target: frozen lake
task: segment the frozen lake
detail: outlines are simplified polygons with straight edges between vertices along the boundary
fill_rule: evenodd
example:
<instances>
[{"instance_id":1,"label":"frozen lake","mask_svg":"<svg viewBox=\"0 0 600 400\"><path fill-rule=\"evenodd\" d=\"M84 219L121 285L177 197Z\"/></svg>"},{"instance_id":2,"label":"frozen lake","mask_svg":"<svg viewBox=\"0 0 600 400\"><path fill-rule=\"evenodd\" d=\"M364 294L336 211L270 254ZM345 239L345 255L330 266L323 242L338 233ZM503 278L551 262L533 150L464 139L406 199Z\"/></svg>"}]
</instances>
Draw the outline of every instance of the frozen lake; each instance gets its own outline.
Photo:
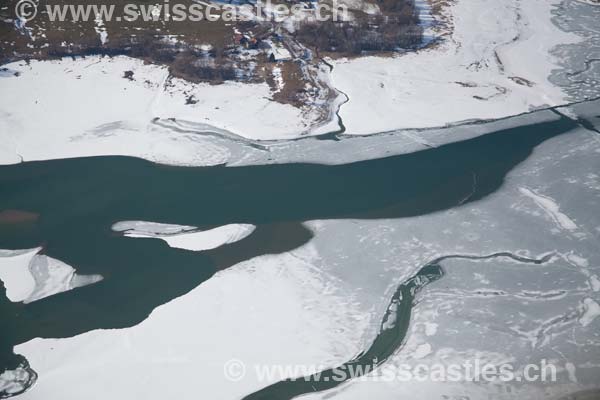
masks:
<instances>
[{"instance_id":1,"label":"frozen lake","mask_svg":"<svg viewBox=\"0 0 600 400\"><path fill-rule=\"evenodd\" d=\"M580 128L577 121L549 111L528 117L481 136L471 133L464 140L438 146L430 143L414 152L378 157L376 153L362 160L334 165L292 162L299 148L311 148L313 141L291 142L273 151L270 157L282 157L275 165L254 160L252 166L169 167L130 157L92 157L42 161L0 167L0 210L19 210L6 215L0 226L0 249L30 249L42 245L42 254L76 267L78 275L102 276L103 280L28 303L11 302L2 295L4 329L1 343L3 365L12 368L24 359L13 355L13 347L37 338L68 338L98 329L121 329L140 325L156 308L190 292L217 272L261 256L290 253L315 239L320 242L313 221L413 221L416 218L464 209L491 196L504 186L506 177L518 166L530 158L536 147L551 139L567 143ZM536 257L504 251L497 256L485 246L477 256L465 247L432 258L429 250L413 261L410 269L401 264L388 266L388 271L402 270L405 278L385 283L379 294L372 290L363 300L383 298L372 320L370 331L380 332L365 341L360 357L345 360L353 363L383 363L398 352L409 335L412 308L419 290L432 281L444 282L443 261L507 258L517 262L539 264L550 261L547 256ZM161 239L181 232L198 232L236 224L257 228L244 233L243 238L198 252L171 246ZM313 385L283 381L247 398L289 398L317 390ZM520 189L568 230L575 225L534 190ZM337 146L341 155L364 148L362 141L392 141L388 149L393 149L393 136L329 142L320 147ZM337 260L348 275L348 284L361 273L352 262ZM129 230L163 231L161 237L122 235ZM153 224L114 229L122 221L151 221ZM333 388L342 382L323 383L319 391ZM562 291L577 290L577 283L562 285ZM180 232L168 231L163 224L182 227ZM467 229L460 235L478 235L478 229ZM323 250L324 257L340 244ZM438 226L440 232L455 225ZM328 157L325 150L320 157L325 161ZM466 132L455 129L457 137Z\"/></svg>"}]
</instances>

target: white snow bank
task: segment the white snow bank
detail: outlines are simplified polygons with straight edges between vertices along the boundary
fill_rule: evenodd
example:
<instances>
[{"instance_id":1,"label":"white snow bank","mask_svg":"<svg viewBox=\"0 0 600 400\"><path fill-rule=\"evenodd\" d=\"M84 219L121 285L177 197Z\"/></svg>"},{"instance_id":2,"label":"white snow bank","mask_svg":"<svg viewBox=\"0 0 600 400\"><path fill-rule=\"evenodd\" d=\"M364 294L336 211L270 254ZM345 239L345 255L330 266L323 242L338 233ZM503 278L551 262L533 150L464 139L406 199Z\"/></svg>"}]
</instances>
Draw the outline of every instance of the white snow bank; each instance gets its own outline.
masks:
<instances>
[{"instance_id":1,"label":"white snow bank","mask_svg":"<svg viewBox=\"0 0 600 400\"><path fill-rule=\"evenodd\" d=\"M30 295L23 303L29 303L52 295L99 282L104 278L100 275L78 275L72 267L56 259L43 255L36 255L28 267L36 282L35 290Z\"/></svg>"},{"instance_id":2,"label":"white snow bank","mask_svg":"<svg viewBox=\"0 0 600 400\"><path fill-rule=\"evenodd\" d=\"M173 78L165 89L165 98L160 103L160 109L156 112L163 118L175 118L191 122L207 124L247 138L261 140L294 138L299 136L310 126L313 121L307 120L300 109L273 101L270 87L266 83L260 84L253 84L234 82L228 82L220 85L194 84L184 80ZM197 103L185 105L186 101L189 96L193 97Z\"/></svg>"},{"instance_id":3,"label":"white snow bank","mask_svg":"<svg viewBox=\"0 0 600 400\"><path fill-rule=\"evenodd\" d=\"M561 89L548 82L548 77L557 64L550 52L556 45L576 42L578 36L562 31L551 22L551 12L560 0L529 0L524 2L516 0L458 0L447 7L455 28L450 37L438 46L394 57L368 57L336 62L332 78L335 87L348 95L351 100L340 109L348 134L363 134L403 128L435 127L472 119L492 119L522 113L539 106L562 104L565 97Z\"/></svg>"},{"instance_id":4,"label":"white snow bank","mask_svg":"<svg viewBox=\"0 0 600 400\"><path fill-rule=\"evenodd\" d=\"M167 68L126 57L107 58L90 57L71 60L19 62L4 66L15 73L0 77L0 92L8 94L0 97L0 165L22 161L101 155L116 155L135 156L162 163L181 165L214 165L226 162L230 152L224 147L215 144L194 129L175 129L168 119L184 120L188 123L210 128L215 131L223 129L239 135L263 139L279 137L295 137L305 130L310 121L303 121L300 109L272 101L268 84L225 83L220 85L196 84L170 78Z\"/></svg>"},{"instance_id":5,"label":"white snow bank","mask_svg":"<svg viewBox=\"0 0 600 400\"><path fill-rule=\"evenodd\" d=\"M170 247L197 251L213 249L223 245L239 241L248 236L255 230L255 226L250 224L231 224L218 227L210 230L200 231L195 227L164 224L140 221L122 221L113 225L112 229L115 231L125 232L125 236L132 237L152 237L159 238L167 242Z\"/></svg>"},{"instance_id":6,"label":"white snow bank","mask_svg":"<svg viewBox=\"0 0 600 400\"><path fill-rule=\"evenodd\" d=\"M7 291L7 297L13 302L21 302L28 303L59 293L98 282L103 278L99 275L78 275L72 267L54 258L39 254L41 248L24 250L0 250L0 277Z\"/></svg>"}]
</instances>

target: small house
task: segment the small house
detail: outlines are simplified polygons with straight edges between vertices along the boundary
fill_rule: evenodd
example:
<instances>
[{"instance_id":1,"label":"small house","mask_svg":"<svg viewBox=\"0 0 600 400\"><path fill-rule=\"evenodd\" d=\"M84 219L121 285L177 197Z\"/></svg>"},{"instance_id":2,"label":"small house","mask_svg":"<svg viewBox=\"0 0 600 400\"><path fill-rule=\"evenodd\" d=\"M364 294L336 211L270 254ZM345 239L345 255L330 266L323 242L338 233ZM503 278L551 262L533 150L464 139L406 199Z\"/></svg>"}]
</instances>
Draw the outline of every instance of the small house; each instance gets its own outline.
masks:
<instances>
[{"instance_id":1,"label":"small house","mask_svg":"<svg viewBox=\"0 0 600 400\"><path fill-rule=\"evenodd\" d=\"M292 56L290 52L285 48L281 46L279 46L273 45L269 53L269 61L273 62L288 61L292 60Z\"/></svg>"}]
</instances>

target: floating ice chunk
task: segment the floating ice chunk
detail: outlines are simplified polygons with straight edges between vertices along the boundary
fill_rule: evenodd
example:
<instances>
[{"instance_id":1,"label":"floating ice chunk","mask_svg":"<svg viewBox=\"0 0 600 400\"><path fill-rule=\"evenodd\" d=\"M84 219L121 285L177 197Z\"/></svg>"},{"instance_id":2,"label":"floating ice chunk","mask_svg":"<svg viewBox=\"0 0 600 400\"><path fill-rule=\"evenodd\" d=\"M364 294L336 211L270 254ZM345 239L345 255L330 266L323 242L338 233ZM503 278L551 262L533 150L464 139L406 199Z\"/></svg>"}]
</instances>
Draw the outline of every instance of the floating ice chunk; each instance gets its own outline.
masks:
<instances>
[{"instance_id":1,"label":"floating ice chunk","mask_svg":"<svg viewBox=\"0 0 600 400\"><path fill-rule=\"evenodd\" d=\"M45 255L38 254L42 248L24 250L0 250L0 277L6 288L9 301L28 303L59 293L98 282L104 278L100 275L78 275L74 268L60 261Z\"/></svg>"},{"instance_id":2,"label":"floating ice chunk","mask_svg":"<svg viewBox=\"0 0 600 400\"><path fill-rule=\"evenodd\" d=\"M197 251L208 250L216 248L229 243L233 243L243 239L248 236L255 230L255 226L250 224L231 224L217 227L213 229L202 231L195 227L191 226L173 225L140 221L122 221L113 225L112 229L115 231L124 232L125 236L132 237L153 237L162 239L171 247Z\"/></svg>"},{"instance_id":3,"label":"floating ice chunk","mask_svg":"<svg viewBox=\"0 0 600 400\"><path fill-rule=\"evenodd\" d=\"M37 378L37 375L28 366L26 362L20 365L16 368L12 370L7 370L0 374L0 395L4 395L2 398L7 395L10 397L21 393L27 389Z\"/></svg>"},{"instance_id":4,"label":"floating ice chunk","mask_svg":"<svg viewBox=\"0 0 600 400\"><path fill-rule=\"evenodd\" d=\"M578 228L574 221L569 218L568 216L561 212L558 204L552 199L548 197L542 196L538 194L527 188L519 188L519 191L524 195L530 198L541 208L547 213L560 228L567 230L575 230Z\"/></svg>"},{"instance_id":5,"label":"floating ice chunk","mask_svg":"<svg viewBox=\"0 0 600 400\"><path fill-rule=\"evenodd\" d=\"M118 232L125 232L143 234L150 236L151 235L171 235L189 231L194 231L199 229L193 226L189 226L169 224L160 223L143 221L120 221L112 225L112 230Z\"/></svg>"},{"instance_id":6,"label":"floating ice chunk","mask_svg":"<svg viewBox=\"0 0 600 400\"><path fill-rule=\"evenodd\" d=\"M600 279L596 276L598 275L591 275L589 279L590 285L593 291L596 292L600 291Z\"/></svg>"},{"instance_id":7,"label":"floating ice chunk","mask_svg":"<svg viewBox=\"0 0 600 400\"><path fill-rule=\"evenodd\" d=\"M74 268L56 259L43 255L36 255L29 265L29 269L36 281L35 290L23 303L29 303L52 295L95 283L103 279L102 275L77 275Z\"/></svg>"},{"instance_id":8,"label":"floating ice chunk","mask_svg":"<svg viewBox=\"0 0 600 400\"><path fill-rule=\"evenodd\" d=\"M186 234L177 235L163 238L171 247L197 251L213 249L225 244L236 242L250 235L255 229L255 225L243 224L230 224L209 230Z\"/></svg>"},{"instance_id":9,"label":"floating ice chunk","mask_svg":"<svg viewBox=\"0 0 600 400\"><path fill-rule=\"evenodd\" d=\"M594 321L594 319L600 315L600 306L597 302L590 298L583 299L583 313L579 319L580 324L585 327Z\"/></svg>"}]
</instances>

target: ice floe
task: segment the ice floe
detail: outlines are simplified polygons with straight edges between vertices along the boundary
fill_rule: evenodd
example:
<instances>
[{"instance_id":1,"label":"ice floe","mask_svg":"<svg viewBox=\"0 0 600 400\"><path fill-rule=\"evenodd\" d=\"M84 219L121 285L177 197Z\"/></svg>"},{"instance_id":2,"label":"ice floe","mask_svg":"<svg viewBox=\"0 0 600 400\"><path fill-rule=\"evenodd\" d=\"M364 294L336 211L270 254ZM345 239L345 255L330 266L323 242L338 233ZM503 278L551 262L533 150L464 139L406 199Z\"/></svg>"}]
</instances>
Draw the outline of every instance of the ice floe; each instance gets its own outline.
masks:
<instances>
[{"instance_id":1,"label":"ice floe","mask_svg":"<svg viewBox=\"0 0 600 400\"><path fill-rule=\"evenodd\" d=\"M11 395L13 396L23 392L34 382L37 377L34 371L28 368L27 362L23 362L18 366L16 368L4 371L0 375L0 392L4 395Z\"/></svg>"},{"instance_id":2,"label":"ice floe","mask_svg":"<svg viewBox=\"0 0 600 400\"><path fill-rule=\"evenodd\" d=\"M149 236L154 235L168 235L179 234L190 231L194 231L198 229L197 227L180 225L160 223L144 221L121 221L112 225L112 231L136 234L141 234Z\"/></svg>"},{"instance_id":3,"label":"ice floe","mask_svg":"<svg viewBox=\"0 0 600 400\"><path fill-rule=\"evenodd\" d=\"M13 302L29 303L55 294L67 291L80 287L96 283L102 280L102 275L83 275L77 274L74 268L56 259L40 254L41 248L24 250L0 250L0 278L6 288L8 298Z\"/></svg>"},{"instance_id":4,"label":"ice floe","mask_svg":"<svg viewBox=\"0 0 600 400\"><path fill-rule=\"evenodd\" d=\"M225 244L236 242L248 236L255 230L255 226L250 224L232 224L221 226L207 230L200 230L194 227L138 221L122 221L113 225L112 230L117 231L124 232L125 236L132 237L150 237L159 238L167 242L170 247L197 251L213 249Z\"/></svg>"}]
</instances>

